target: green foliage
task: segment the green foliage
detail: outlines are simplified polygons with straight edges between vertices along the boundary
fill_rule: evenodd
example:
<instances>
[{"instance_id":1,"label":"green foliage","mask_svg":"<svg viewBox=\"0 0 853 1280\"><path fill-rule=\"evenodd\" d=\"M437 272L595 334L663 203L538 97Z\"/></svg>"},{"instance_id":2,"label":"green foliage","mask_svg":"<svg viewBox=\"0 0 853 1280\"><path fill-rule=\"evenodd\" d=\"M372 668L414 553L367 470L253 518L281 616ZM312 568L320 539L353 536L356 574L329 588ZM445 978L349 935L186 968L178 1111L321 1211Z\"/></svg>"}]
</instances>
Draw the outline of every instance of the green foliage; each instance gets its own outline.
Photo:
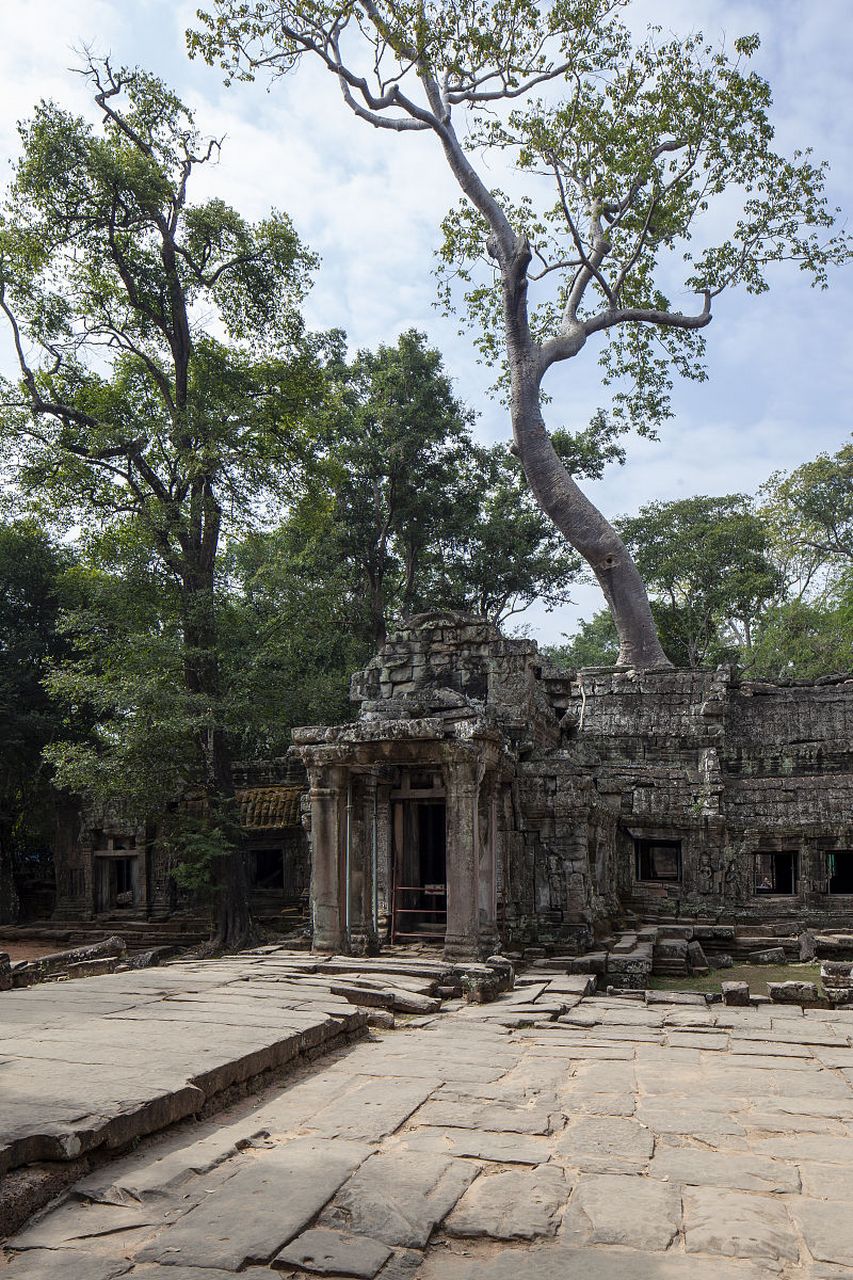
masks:
<instances>
[{"instance_id":1,"label":"green foliage","mask_svg":"<svg viewBox=\"0 0 853 1280\"><path fill-rule=\"evenodd\" d=\"M235 589L223 621L223 647L232 697L230 722L242 756L277 754L286 748L293 725L343 721L353 713L347 697L349 676L371 657L387 631L402 616L436 607L481 612L499 621L539 598L552 605L566 600L578 564L530 498L519 464L504 447L483 448L470 435L471 414L454 396L437 351L428 347L422 335L409 331L393 346L359 354L348 364L342 359L330 369L331 395L320 433L318 457L288 515L276 529L247 537L232 549L231 579ZM584 436L576 447L595 466L596 441Z\"/></svg>"},{"instance_id":2,"label":"green foliage","mask_svg":"<svg viewBox=\"0 0 853 1280\"><path fill-rule=\"evenodd\" d=\"M215 0L188 36L190 53L222 66L228 77L252 78L259 68L286 75L308 54L334 73L349 109L376 126L401 131L433 130L440 139L466 198L443 222L442 297L449 308L459 285L480 352L489 363L505 358L501 275L507 270L497 243L506 231L532 251L529 326L536 342L554 345L545 362L577 353L559 346L570 331L604 333L603 382L613 389L608 413L616 423L650 434L668 414L672 374L703 378L702 314L721 291L737 286L756 294L767 290L769 265L792 260L824 287L829 266L850 259L851 241L845 232L833 234L834 212L825 195L826 168L805 151L786 157L774 152L770 86L749 65L760 44L757 34L743 35L726 48L707 42L700 32L677 38L654 26L636 39L621 18L629 0L564 0L544 7L529 0L483 0L461 6L453 1L333 5L304 0L275 3ZM484 187L473 166L479 152L493 169L497 157L524 182L517 198ZM680 271L686 288L700 297L697 323L687 324L674 311L660 284ZM453 109L465 110L469 136L459 144L453 124ZM374 64L376 75L364 77L361 62Z\"/></svg>"},{"instance_id":3,"label":"green foliage","mask_svg":"<svg viewBox=\"0 0 853 1280\"><path fill-rule=\"evenodd\" d=\"M834 455L823 454L797 468L789 475L774 473L760 491L762 514L769 526L775 554L783 566L791 584L801 596L820 594L831 596L853 562L853 445L847 444Z\"/></svg>"},{"instance_id":4,"label":"green foliage","mask_svg":"<svg viewBox=\"0 0 853 1280\"><path fill-rule=\"evenodd\" d=\"M667 652L680 665L697 666L724 660L742 646L749 650L756 621L768 604L782 592L782 576L770 558L768 531L755 513L750 499L740 494L720 498L698 497L666 503L647 503L634 518L620 520L619 531L632 551L651 595L654 614Z\"/></svg>"},{"instance_id":5,"label":"green foliage","mask_svg":"<svg viewBox=\"0 0 853 1280\"><path fill-rule=\"evenodd\" d=\"M68 581L72 555L58 546L32 521L0 523L0 764L0 922L15 922L17 909L14 875L25 864L49 865L49 850L53 840L54 798L50 772L41 756L49 743L80 728L68 724L42 684L51 664L63 658L66 648L59 621L62 607L74 593Z\"/></svg>"},{"instance_id":6,"label":"green foliage","mask_svg":"<svg viewBox=\"0 0 853 1280\"><path fill-rule=\"evenodd\" d=\"M218 155L219 143L202 137L189 110L163 83L142 70L114 70L109 61L90 60L84 72L102 117L99 129L48 102L21 128L22 150L0 219L0 303L18 360L20 381L0 385L4 462L26 503L45 520L84 528L89 596L66 621L74 655L51 675L51 691L68 706L87 705L95 718L91 738L53 744L50 759L62 784L102 804L120 801L139 819L155 815L193 785L206 795L198 819L209 826L208 858L186 837L196 864L222 873L223 831L215 815L232 790L228 737L228 692L221 679L220 637L222 539L255 527L265 506L287 497L311 444L306 417L324 395L325 339L306 334L300 308L316 262L282 213L251 224L220 200L189 201L196 170ZM242 912L241 937L248 918L238 894L220 894L222 940ZM227 873L241 883L237 855Z\"/></svg>"},{"instance_id":7,"label":"green foliage","mask_svg":"<svg viewBox=\"0 0 853 1280\"><path fill-rule=\"evenodd\" d=\"M789 600L768 610L758 626L753 648L746 665L748 674L777 679L793 678L810 679L853 670L853 582L849 573L835 600L809 603L797 599Z\"/></svg>"},{"instance_id":8,"label":"green foliage","mask_svg":"<svg viewBox=\"0 0 853 1280\"><path fill-rule=\"evenodd\" d=\"M568 638L568 642L561 646L552 646L545 649L546 653L557 666L566 670L575 670L586 667L611 666L618 662L619 648L619 639L610 611L601 611L588 620L581 621L576 632Z\"/></svg>"}]
</instances>

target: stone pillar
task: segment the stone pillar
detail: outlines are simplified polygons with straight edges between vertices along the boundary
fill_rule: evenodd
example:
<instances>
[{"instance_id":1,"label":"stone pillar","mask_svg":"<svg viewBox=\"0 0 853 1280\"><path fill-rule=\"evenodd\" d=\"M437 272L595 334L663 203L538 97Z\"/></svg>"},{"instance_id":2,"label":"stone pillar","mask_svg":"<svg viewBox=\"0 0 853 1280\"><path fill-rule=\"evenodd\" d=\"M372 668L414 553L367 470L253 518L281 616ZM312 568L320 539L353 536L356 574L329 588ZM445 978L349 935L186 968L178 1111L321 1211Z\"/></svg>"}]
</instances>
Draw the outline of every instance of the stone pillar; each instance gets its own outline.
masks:
<instances>
[{"instance_id":1,"label":"stone pillar","mask_svg":"<svg viewBox=\"0 0 853 1280\"><path fill-rule=\"evenodd\" d=\"M347 771L338 765L310 768L311 842L311 898L314 950L332 952L341 951L345 945L344 876Z\"/></svg>"},{"instance_id":2,"label":"stone pillar","mask_svg":"<svg viewBox=\"0 0 853 1280\"><path fill-rule=\"evenodd\" d=\"M374 917L373 821L374 817L373 801L376 790L376 780L351 775L347 795L349 851L349 908L348 949L352 955L375 955L379 949Z\"/></svg>"},{"instance_id":3,"label":"stone pillar","mask_svg":"<svg viewBox=\"0 0 853 1280\"><path fill-rule=\"evenodd\" d=\"M444 953L449 960L478 958L491 951L495 937L494 922L485 918L488 913L481 909L481 843L479 829L479 791L482 772L481 762L474 756L450 758L445 765L447 828L447 927Z\"/></svg>"}]
</instances>

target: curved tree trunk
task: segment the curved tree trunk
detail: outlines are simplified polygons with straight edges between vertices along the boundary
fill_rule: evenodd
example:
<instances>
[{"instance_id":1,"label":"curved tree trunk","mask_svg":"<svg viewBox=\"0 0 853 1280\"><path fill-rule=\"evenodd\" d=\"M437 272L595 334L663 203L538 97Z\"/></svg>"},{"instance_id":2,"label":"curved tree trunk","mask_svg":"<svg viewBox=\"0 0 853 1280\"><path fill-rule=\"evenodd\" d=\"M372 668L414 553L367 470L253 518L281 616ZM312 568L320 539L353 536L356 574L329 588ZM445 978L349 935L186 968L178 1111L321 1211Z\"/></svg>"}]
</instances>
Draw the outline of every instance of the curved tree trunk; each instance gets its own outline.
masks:
<instances>
[{"instance_id":1,"label":"curved tree trunk","mask_svg":"<svg viewBox=\"0 0 853 1280\"><path fill-rule=\"evenodd\" d=\"M514 264L515 272L504 271L504 304L511 385L511 414L515 448L533 494L543 511L590 566L607 600L620 639L619 663L639 669L672 666L661 645L642 578L630 554L614 528L575 483L556 451L544 422L540 405L541 357L528 332L526 310L526 259L523 252Z\"/></svg>"},{"instance_id":2,"label":"curved tree trunk","mask_svg":"<svg viewBox=\"0 0 853 1280\"><path fill-rule=\"evenodd\" d=\"M530 487L540 507L592 569L608 603L620 640L619 663L642 669L671 665L660 643L643 581L629 552L613 527L581 490L569 474L554 448L542 418L537 385L536 390L523 388L518 400L513 396L512 424L515 446Z\"/></svg>"}]
</instances>

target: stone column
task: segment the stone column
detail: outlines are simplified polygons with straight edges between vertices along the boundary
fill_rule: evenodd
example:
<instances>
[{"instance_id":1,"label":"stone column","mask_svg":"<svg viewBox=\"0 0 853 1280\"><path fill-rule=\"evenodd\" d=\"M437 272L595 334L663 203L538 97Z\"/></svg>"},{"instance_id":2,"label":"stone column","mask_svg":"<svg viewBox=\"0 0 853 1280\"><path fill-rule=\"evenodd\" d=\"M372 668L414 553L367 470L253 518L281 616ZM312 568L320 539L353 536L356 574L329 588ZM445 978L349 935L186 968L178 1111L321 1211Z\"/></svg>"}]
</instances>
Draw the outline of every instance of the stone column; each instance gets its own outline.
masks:
<instances>
[{"instance_id":1,"label":"stone column","mask_svg":"<svg viewBox=\"0 0 853 1280\"><path fill-rule=\"evenodd\" d=\"M348 943L350 953L357 955L375 955L379 949L374 917L373 822L373 802L377 780L351 775L347 797L349 845L349 913Z\"/></svg>"},{"instance_id":2,"label":"stone column","mask_svg":"<svg viewBox=\"0 0 853 1280\"><path fill-rule=\"evenodd\" d=\"M346 814L346 789L347 771L339 766L310 767L311 843L311 902L313 926L313 950L330 952L341 951L345 943L344 895L344 854Z\"/></svg>"},{"instance_id":3,"label":"stone column","mask_svg":"<svg viewBox=\"0 0 853 1280\"><path fill-rule=\"evenodd\" d=\"M445 956L452 960L477 958L490 948L494 932L481 928L480 891L480 846L478 805L482 766L477 756L450 756L445 765L447 840L446 848L447 868L447 928L445 942Z\"/></svg>"}]
</instances>

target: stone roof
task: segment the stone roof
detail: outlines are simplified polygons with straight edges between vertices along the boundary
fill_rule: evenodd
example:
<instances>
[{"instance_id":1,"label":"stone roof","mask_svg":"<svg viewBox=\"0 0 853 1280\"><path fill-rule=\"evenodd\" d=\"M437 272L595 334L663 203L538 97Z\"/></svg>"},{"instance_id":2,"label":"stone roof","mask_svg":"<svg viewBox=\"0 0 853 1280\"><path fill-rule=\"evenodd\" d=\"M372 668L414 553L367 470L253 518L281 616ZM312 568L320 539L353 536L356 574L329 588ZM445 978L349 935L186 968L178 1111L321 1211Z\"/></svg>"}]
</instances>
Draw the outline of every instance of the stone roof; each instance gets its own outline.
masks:
<instances>
[{"instance_id":1,"label":"stone roof","mask_svg":"<svg viewBox=\"0 0 853 1280\"><path fill-rule=\"evenodd\" d=\"M292 786L272 786L240 789L235 792L241 815L242 825L246 830L266 830L300 826L300 803L304 788Z\"/></svg>"}]
</instances>

